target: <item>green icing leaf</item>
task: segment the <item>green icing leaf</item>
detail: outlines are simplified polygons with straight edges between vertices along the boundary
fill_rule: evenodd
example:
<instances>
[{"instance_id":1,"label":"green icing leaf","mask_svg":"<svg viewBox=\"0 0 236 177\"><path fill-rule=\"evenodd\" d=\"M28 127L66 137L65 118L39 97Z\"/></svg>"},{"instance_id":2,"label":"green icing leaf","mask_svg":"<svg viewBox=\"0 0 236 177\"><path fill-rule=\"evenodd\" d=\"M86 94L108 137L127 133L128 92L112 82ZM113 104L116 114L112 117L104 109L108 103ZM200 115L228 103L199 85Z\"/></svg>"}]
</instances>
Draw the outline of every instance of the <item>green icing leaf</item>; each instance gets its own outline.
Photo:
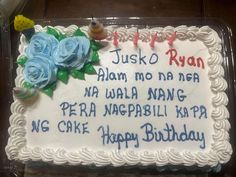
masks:
<instances>
[{"instance_id":1,"label":"green icing leaf","mask_svg":"<svg viewBox=\"0 0 236 177\"><path fill-rule=\"evenodd\" d=\"M80 70L73 69L73 71L72 69L70 73L72 77L82 80L85 80L85 76L84 72L78 71Z\"/></svg>"},{"instance_id":2,"label":"green icing leaf","mask_svg":"<svg viewBox=\"0 0 236 177\"><path fill-rule=\"evenodd\" d=\"M66 36L61 33L59 33L58 38L59 41L61 41L61 40L66 38Z\"/></svg>"},{"instance_id":3,"label":"green icing leaf","mask_svg":"<svg viewBox=\"0 0 236 177\"><path fill-rule=\"evenodd\" d=\"M49 85L48 86L54 90L56 89L56 82L53 83Z\"/></svg>"},{"instance_id":4,"label":"green icing leaf","mask_svg":"<svg viewBox=\"0 0 236 177\"><path fill-rule=\"evenodd\" d=\"M90 61L93 63L98 63L99 61L99 56L97 51L92 51L92 54L90 56Z\"/></svg>"},{"instance_id":5,"label":"green icing leaf","mask_svg":"<svg viewBox=\"0 0 236 177\"><path fill-rule=\"evenodd\" d=\"M69 75L68 71L66 70L58 70L57 74L57 78L61 81L66 84L68 83Z\"/></svg>"},{"instance_id":6,"label":"green icing leaf","mask_svg":"<svg viewBox=\"0 0 236 177\"><path fill-rule=\"evenodd\" d=\"M91 47L93 51L97 51L101 49L103 47L101 43L100 45L100 43L93 40L89 41L91 42Z\"/></svg>"},{"instance_id":7,"label":"green icing leaf","mask_svg":"<svg viewBox=\"0 0 236 177\"><path fill-rule=\"evenodd\" d=\"M47 33L52 35L60 41L61 40L67 37L53 28L51 27L47 27Z\"/></svg>"},{"instance_id":8,"label":"green icing leaf","mask_svg":"<svg viewBox=\"0 0 236 177\"><path fill-rule=\"evenodd\" d=\"M23 67L24 67L26 62L28 59L26 56L22 56L17 60L17 64L18 64Z\"/></svg>"},{"instance_id":9,"label":"green icing leaf","mask_svg":"<svg viewBox=\"0 0 236 177\"><path fill-rule=\"evenodd\" d=\"M97 73L95 69L92 65L92 64L89 63L87 64L81 69L85 72L83 73L92 74L96 74Z\"/></svg>"},{"instance_id":10,"label":"green icing leaf","mask_svg":"<svg viewBox=\"0 0 236 177\"><path fill-rule=\"evenodd\" d=\"M48 27L47 28L47 33L52 35L56 37L58 40L59 34L54 28Z\"/></svg>"},{"instance_id":11,"label":"green icing leaf","mask_svg":"<svg viewBox=\"0 0 236 177\"><path fill-rule=\"evenodd\" d=\"M85 36L86 38L86 34L79 29L81 28L79 28L74 32L74 36Z\"/></svg>"},{"instance_id":12,"label":"green icing leaf","mask_svg":"<svg viewBox=\"0 0 236 177\"><path fill-rule=\"evenodd\" d=\"M41 91L50 97L54 96L53 95L53 93L56 87L56 83L52 83L54 84L51 84L42 89L41 90Z\"/></svg>"},{"instance_id":13,"label":"green icing leaf","mask_svg":"<svg viewBox=\"0 0 236 177\"><path fill-rule=\"evenodd\" d=\"M51 88L46 88L42 89L42 92L49 96L50 97L54 96L53 95L53 91L55 91Z\"/></svg>"},{"instance_id":14,"label":"green icing leaf","mask_svg":"<svg viewBox=\"0 0 236 177\"><path fill-rule=\"evenodd\" d=\"M23 87L28 89L33 88L33 85L25 81L23 84Z\"/></svg>"},{"instance_id":15,"label":"green icing leaf","mask_svg":"<svg viewBox=\"0 0 236 177\"><path fill-rule=\"evenodd\" d=\"M81 80L85 80L85 74L83 72L79 71L77 75L77 78Z\"/></svg>"}]
</instances>

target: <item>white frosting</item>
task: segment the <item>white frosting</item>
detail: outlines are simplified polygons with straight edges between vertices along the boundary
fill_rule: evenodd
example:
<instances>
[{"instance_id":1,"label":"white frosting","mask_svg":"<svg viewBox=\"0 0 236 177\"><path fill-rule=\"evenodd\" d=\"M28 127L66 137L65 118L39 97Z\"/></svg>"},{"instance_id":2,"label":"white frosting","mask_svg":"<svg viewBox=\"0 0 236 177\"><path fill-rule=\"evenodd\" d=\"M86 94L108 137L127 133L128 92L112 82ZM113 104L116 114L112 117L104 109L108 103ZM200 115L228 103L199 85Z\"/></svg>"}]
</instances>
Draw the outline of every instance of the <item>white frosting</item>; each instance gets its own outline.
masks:
<instances>
[{"instance_id":1,"label":"white frosting","mask_svg":"<svg viewBox=\"0 0 236 177\"><path fill-rule=\"evenodd\" d=\"M149 165L153 165L156 161L156 154L153 152L143 151L145 152L141 152L140 155L140 160L142 164L142 165L146 166Z\"/></svg>"},{"instance_id":2,"label":"white frosting","mask_svg":"<svg viewBox=\"0 0 236 177\"><path fill-rule=\"evenodd\" d=\"M67 154L68 162L73 165L77 165L81 163L81 160L78 154L78 152L72 152Z\"/></svg>"},{"instance_id":3,"label":"white frosting","mask_svg":"<svg viewBox=\"0 0 236 177\"><path fill-rule=\"evenodd\" d=\"M63 149L58 149L55 153L54 155L53 153L53 162L58 165L61 165L67 163L68 160L66 156L66 151Z\"/></svg>"},{"instance_id":4,"label":"white frosting","mask_svg":"<svg viewBox=\"0 0 236 177\"><path fill-rule=\"evenodd\" d=\"M219 162L218 156L215 151L211 151L207 154L208 158L207 156L208 160L208 165L212 167L213 167L217 166L218 160Z\"/></svg>"},{"instance_id":5,"label":"white frosting","mask_svg":"<svg viewBox=\"0 0 236 177\"><path fill-rule=\"evenodd\" d=\"M98 152L94 154L94 161L96 166L105 166L110 164L110 159L108 153L105 151L96 151Z\"/></svg>"},{"instance_id":6,"label":"white frosting","mask_svg":"<svg viewBox=\"0 0 236 177\"><path fill-rule=\"evenodd\" d=\"M117 166L116 167L125 165L126 161L125 163L123 156L119 150L114 150L116 151L111 151L110 156L111 162L113 166Z\"/></svg>"},{"instance_id":7,"label":"white frosting","mask_svg":"<svg viewBox=\"0 0 236 177\"><path fill-rule=\"evenodd\" d=\"M203 167L208 165L208 157L206 153L198 152L195 154L197 164L199 164L199 167Z\"/></svg>"},{"instance_id":8,"label":"white frosting","mask_svg":"<svg viewBox=\"0 0 236 177\"><path fill-rule=\"evenodd\" d=\"M79 156L81 160L81 163L84 165L89 165L93 163L93 159L94 153L86 148L82 148L79 152Z\"/></svg>"},{"instance_id":9,"label":"white frosting","mask_svg":"<svg viewBox=\"0 0 236 177\"><path fill-rule=\"evenodd\" d=\"M163 166L168 164L169 162L169 158L168 160L167 153L164 151L157 151L156 154L156 165L159 166Z\"/></svg>"},{"instance_id":10,"label":"white frosting","mask_svg":"<svg viewBox=\"0 0 236 177\"><path fill-rule=\"evenodd\" d=\"M173 165L196 166L200 167L209 166L213 167L225 163L229 160L232 153L232 149L229 140L229 133L230 125L228 121L229 113L226 107L228 102L228 98L224 91L227 89L227 83L224 78L224 69L221 65L223 60L221 53L221 41L217 34L214 30L207 26L199 28L195 26L188 27L184 25L175 28L170 26L139 29L140 37L139 46L147 45L142 49L150 51L149 43L153 35L157 34L158 47L168 49L166 41L175 31L177 39L174 44L176 48L184 46L192 45L199 48L199 55L203 49L203 57L207 57L205 64L207 64L208 77L204 77L204 73L200 73L202 80L211 87L206 90L199 88L193 88L193 90L189 90L189 94L193 94L192 101L204 99L194 95L194 89L200 89L200 94L209 93L209 115L208 120L200 125L193 120L193 127L202 126L207 131L206 140L207 149L201 150L194 148L194 143L189 142L185 145L173 144L169 146L162 144L146 146L138 151L134 149L118 150L112 146L108 147L107 149L97 145L97 136L92 139L88 139L88 145L81 143L74 143L77 139L69 133L65 138L71 139L71 144L67 144L62 140L57 138L58 134L50 136L38 134L37 141L32 134L29 127L32 114L39 113L41 110L34 112L34 105L30 108L22 104L20 101L16 100L12 103L11 108L10 126L9 131L10 136L6 150L9 159L14 159L24 161L30 160L35 161L53 162L54 164L87 165L94 164L97 166L104 166L111 165L115 166L134 165L141 165L145 166L154 164L159 167L167 165ZM133 36L137 31L136 26L131 28L115 26L107 26L108 34L107 40L110 44L109 47L112 48L112 41L114 37L114 32L117 32L121 48L127 48L134 51L132 44ZM71 36L78 28L75 24L66 28L62 26L56 26L55 28L62 33ZM21 67L18 67L15 82L16 86L22 86L24 81ZM23 55L27 44L25 37L21 35L19 49L20 54L18 58ZM44 95L40 95L39 102L40 101L54 111L58 110L49 105L50 99ZM109 48L99 50L100 58L105 60L109 57L108 52ZM65 86L59 83L58 94L61 96L66 93ZM36 24L35 28L36 32L46 31L46 28ZM69 84L71 83L75 84L81 82L85 82L70 78ZM120 125L118 126L126 128L133 124L130 120L126 125ZM92 82L91 76L86 77L86 83ZM77 95L72 94L67 97L73 100ZM82 32L87 32L87 27L81 27ZM112 67L104 62L101 60L101 65ZM116 124L115 118L107 121ZM51 119L55 119L58 114L52 115ZM123 70L122 66L116 66L118 69ZM47 114L40 113L42 117ZM189 88L188 83L184 88ZM173 121L176 126L178 122ZM187 42L192 40L192 44ZM54 102L59 102L56 98ZM35 106L40 106L38 102ZM204 51L204 45L207 50ZM49 138L55 139L55 142ZM138 118L135 123L139 122ZM72 147L76 144L79 146ZM185 52L186 56L189 53ZM59 147L63 144L64 147ZM135 69L131 67L130 70Z\"/></svg>"},{"instance_id":11,"label":"white frosting","mask_svg":"<svg viewBox=\"0 0 236 177\"><path fill-rule=\"evenodd\" d=\"M183 152L182 156L183 154L183 162L185 166L191 166L195 165L196 161L196 157L197 156L193 155L193 153L189 151L184 151L186 152Z\"/></svg>"},{"instance_id":12,"label":"white frosting","mask_svg":"<svg viewBox=\"0 0 236 177\"><path fill-rule=\"evenodd\" d=\"M53 160L53 156L55 153L55 151L53 149L47 148L45 149L44 149L41 151L41 155L42 161L47 162L52 162ZM68 157L68 161L72 164L71 160L69 159L72 159Z\"/></svg>"},{"instance_id":13,"label":"white frosting","mask_svg":"<svg viewBox=\"0 0 236 177\"><path fill-rule=\"evenodd\" d=\"M173 149L169 149L171 150L167 151L167 155L169 160L169 163L173 165L181 165L183 162L183 156L178 152Z\"/></svg>"},{"instance_id":14,"label":"white frosting","mask_svg":"<svg viewBox=\"0 0 236 177\"><path fill-rule=\"evenodd\" d=\"M140 161L138 154L134 151L132 150L128 150L124 151L123 155L124 161L125 159L126 164L133 165L137 165Z\"/></svg>"},{"instance_id":15,"label":"white frosting","mask_svg":"<svg viewBox=\"0 0 236 177\"><path fill-rule=\"evenodd\" d=\"M229 121L224 119L224 120L215 121L214 128L217 130L222 130L220 129L227 131L228 132L231 127Z\"/></svg>"}]
</instances>

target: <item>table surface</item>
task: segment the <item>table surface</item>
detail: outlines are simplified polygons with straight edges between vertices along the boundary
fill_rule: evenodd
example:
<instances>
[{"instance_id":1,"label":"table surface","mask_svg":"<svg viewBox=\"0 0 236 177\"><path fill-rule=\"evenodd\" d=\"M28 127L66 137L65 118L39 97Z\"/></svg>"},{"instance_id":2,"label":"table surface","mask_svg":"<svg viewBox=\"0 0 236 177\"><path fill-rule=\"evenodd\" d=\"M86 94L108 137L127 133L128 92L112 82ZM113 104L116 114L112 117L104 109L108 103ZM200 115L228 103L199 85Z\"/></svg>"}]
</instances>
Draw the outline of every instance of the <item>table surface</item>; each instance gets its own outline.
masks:
<instances>
[{"instance_id":1,"label":"table surface","mask_svg":"<svg viewBox=\"0 0 236 177\"><path fill-rule=\"evenodd\" d=\"M89 0L29 0L22 10L22 15L35 19L60 18L67 18L90 17L92 15L96 17L198 17L203 19L206 17L212 17L222 20L232 29L232 33L236 35L236 1L232 0L181 0L177 1L173 0L118 0L114 1L110 0ZM1 112L0 123L0 150L4 153L0 153L0 176L17 176L13 173L9 174L9 170L16 171L14 167L22 165L9 163L5 155L4 150L7 140L7 136L8 118L10 114L9 109L11 101L9 98L10 97L8 80L10 80L9 75L9 69L4 66L9 66L9 62L6 60L0 59L0 108ZM156 176L186 176L183 171L175 173L161 173L151 170L113 170L109 169L91 170L82 169L81 172L77 172L75 176ZM222 171L219 173L200 174L188 173L188 176L197 176L236 177L236 155L234 153L229 163L224 166ZM34 168L26 167L27 170L18 170L18 176L60 176L55 171L52 167L51 170L47 169L42 172L37 172L37 175L35 173ZM230 133L232 148L235 149L236 141L235 142L236 126L235 117L231 116L230 121L232 127ZM11 48L13 57L17 55L16 50L16 45L17 41L15 32L11 29L11 36L12 44ZM236 44L236 38L233 34L233 43ZM234 108L230 115L235 115ZM234 54L236 50L234 46L233 48ZM233 72L230 77L234 77ZM4 166L4 164L9 164L9 166ZM68 177L68 173L63 175ZM234 96L233 100L236 100Z\"/></svg>"}]
</instances>

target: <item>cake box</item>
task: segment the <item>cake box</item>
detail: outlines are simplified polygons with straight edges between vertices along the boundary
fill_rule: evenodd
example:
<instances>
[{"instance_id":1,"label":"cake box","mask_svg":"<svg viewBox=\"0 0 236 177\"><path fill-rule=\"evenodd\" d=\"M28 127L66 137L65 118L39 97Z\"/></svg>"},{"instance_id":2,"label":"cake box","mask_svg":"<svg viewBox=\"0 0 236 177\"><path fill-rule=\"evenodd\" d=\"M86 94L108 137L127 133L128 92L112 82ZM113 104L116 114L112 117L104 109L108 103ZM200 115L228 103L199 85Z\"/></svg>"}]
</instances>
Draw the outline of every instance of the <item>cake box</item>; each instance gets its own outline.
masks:
<instances>
[{"instance_id":1,"label":"cake box","mask_svg":"<svg viewBox=\"0 0 236 177\"><path fill-rule=\"evenodd\" d=\"M89 50L89 56L97 55L100 61L86 72L82 79L74 77L72 72L65 84L62 79L57 84L55 91L48 96L40 91L37 100L26 104L21 102L15 96L11 108L12 114L10 118L9 138L6 150L8 158L28 164L46 163L63 166L107 167L154 167L158 170L169 169L207 170L220 171L221 165L229 161L232 151L229 141L229 133L230 125L228 120L231 116L233 89L231 89L233 81L230 77L232 58L229 28L213 20L191 20L148 18L136 18L102 18L97 20L103 23L109 35L106 40L95 40L94 44L90 41L91 49L86 49L86 44L82 44L83 51ZM36 20L35 32L46 33L49 28L71 37L78 29L88 37L88 27L91 19L74 19L62 20ZM25 56L30 45L22 35L19 39L19 53L18 60ZM23 68L17 65L15 83L17 87L24 85L25 81ZM93 48L93 44L103 46L98 50ZM59 71L64 65L57 61ZM61 49L54 49L58 57Z\"/></svg>"}]
</instances>

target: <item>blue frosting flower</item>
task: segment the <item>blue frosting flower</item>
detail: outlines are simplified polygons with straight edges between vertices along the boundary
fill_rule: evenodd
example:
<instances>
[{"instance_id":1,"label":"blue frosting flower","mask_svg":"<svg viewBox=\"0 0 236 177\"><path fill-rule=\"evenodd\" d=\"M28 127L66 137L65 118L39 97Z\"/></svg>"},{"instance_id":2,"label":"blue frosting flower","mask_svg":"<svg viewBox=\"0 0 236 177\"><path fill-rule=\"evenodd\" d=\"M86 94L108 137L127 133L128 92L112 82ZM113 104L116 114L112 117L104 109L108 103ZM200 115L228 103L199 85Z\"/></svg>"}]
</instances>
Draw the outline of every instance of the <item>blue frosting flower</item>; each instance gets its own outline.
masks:
<instances>
[{"instance_id":1,"label":"blue frosting flower","mask_svg":"<svg viewBox=\"0 0 236 177\"><path fill-rule=\"evenodd\" d=\"M56 81L57 68L53 62L53 60L47 57L41 56L35 56L26 62L24 70L24 77L26 82L28 82L37 88L43 88L49 84L50 84Z\"/></svg>"},{"instance_id":2,"label":"blue frosting flower","mask_svg":"<svg viewBox=\"0 0 236 177\"><path fill-rule=\"evenodd\" d=\"M49 57L53 54L52 53L56 48L59 42L58 41L53 35L50 35L44 32L42 32L35 34L31 39L29 44L27 47L26 52L26 56L30 59L34 57L34 56L38 56Z\"/></svg>"},{"instance_id":3,"label":"blue frosting flower","mask_svg":"<svg viewBox=\"0 0 236 177\"><path fill-rule=\"evenodd\" d=\"M78 36L76 37L69 37L62 40L61 40L53 54L54 61L56 65L60 67L65 68L72 69L70 68L80 69L82 68L88 59L88 55L90 47L90 42L86 37L82 36Z\"/></svg>"}]
</instances>

